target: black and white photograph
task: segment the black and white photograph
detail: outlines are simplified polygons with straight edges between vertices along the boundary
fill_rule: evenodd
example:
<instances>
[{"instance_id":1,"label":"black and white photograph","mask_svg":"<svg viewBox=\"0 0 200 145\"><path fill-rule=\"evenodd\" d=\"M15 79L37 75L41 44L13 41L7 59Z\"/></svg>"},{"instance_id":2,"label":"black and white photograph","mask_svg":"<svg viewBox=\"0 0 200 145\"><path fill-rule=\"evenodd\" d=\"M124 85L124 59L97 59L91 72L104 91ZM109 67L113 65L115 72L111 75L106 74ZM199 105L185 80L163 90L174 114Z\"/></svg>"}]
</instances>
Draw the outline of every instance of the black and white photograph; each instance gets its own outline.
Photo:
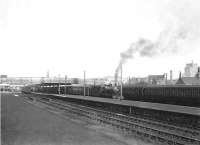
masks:
<instances>
[{"instance_id":1,"label":"black and white photograph","mask_svg":"<svg viewBox=\"0 0 200 145\"><path fill-rule=\"evenodd\" d=\"M200 145L200 0L194 0L0 0L0 103L1 145Z\"/></svg>"}]
</instances>

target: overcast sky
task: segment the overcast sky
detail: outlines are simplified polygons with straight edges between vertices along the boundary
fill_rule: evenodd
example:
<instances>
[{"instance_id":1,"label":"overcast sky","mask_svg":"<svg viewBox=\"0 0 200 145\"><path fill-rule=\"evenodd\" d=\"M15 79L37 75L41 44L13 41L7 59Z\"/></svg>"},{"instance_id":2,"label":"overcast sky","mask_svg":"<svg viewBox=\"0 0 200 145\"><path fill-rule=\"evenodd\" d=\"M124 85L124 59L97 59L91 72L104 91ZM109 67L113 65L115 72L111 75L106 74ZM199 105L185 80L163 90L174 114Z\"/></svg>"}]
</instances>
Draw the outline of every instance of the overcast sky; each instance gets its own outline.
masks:
<instances>
[{"instance_id":1,"label":"overcast sky","mask_svg":"<svg viewBox=\"0 0 200 145\"><path fill-rule=\"evenodd\" d=\"M154 43L160 40L160 34L165 35L166 31L169 38L162 38L168 44L163 46L173 48L163 52L163 51L152 56L143 57L136 55L131 59L127 60L123 67L124 73L124 77L130 76L143 77L149 74L159 74L168 73L172 69L176 78L180 70L183 71L185 64L193 60L200 65L199 29L200 15L200 3L196 0L108 0L14 0L0 0L0 74L6 74L9 76L45 76L48 69L51 76L66 75L69 77L83 77L83 70L86 70L87 77L96 77L113 76L120 60L120 53L126 51L132 43L136 42L141 38L148 39ZM173 41L178 38L177 47L169 46L169 42Z\"/></svg>"}]
</instances>

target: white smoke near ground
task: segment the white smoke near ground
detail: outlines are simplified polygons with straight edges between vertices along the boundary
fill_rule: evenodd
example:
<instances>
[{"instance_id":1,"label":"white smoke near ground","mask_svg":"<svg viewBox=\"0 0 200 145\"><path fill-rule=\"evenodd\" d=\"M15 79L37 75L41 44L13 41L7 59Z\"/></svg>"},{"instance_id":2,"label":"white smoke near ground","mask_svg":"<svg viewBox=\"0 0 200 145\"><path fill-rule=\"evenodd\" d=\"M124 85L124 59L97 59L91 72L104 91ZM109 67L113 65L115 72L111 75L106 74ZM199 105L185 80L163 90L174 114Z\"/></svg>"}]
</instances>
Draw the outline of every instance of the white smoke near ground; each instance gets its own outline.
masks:
<instances>
[{"instance_id":1,"label":"white smoke near ground","mask_svg":"<svg viewBox=\"0 0 200 145\"><path fill-rule=\"evenodd\" d=\"M199 39L200 41L200 1L196 0L171 0L166 8L165 12L161 16L165 23L166 24L163 30L159 35L157 40L154 43L150 40L142 38L130 45L130 47L125 51L120 54L120 60L115 72L115 81L117 82L119 72L121 69L122 65L126 63L127 60L133 58L137 53L141 57L152 57L166 53L169 54L175 54L180 52L183 51L184 45L189 45L187 44L198 42Z\"/></svg>"}]
</instances>

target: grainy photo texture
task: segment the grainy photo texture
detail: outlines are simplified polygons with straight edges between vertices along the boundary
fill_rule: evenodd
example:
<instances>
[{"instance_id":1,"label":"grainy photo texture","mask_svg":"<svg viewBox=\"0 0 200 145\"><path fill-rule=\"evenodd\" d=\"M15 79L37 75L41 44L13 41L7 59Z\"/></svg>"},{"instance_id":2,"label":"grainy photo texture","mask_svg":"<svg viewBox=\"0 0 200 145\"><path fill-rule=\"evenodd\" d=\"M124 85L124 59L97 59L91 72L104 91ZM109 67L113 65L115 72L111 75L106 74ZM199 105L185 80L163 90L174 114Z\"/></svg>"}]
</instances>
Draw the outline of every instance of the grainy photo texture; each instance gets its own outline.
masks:
<instances>
[{"instance_id":1,"label":"grainy photo texture","mask_svg":"<svg viewBox=\"0 0 200 145\"><path fill-rule=\"evenodd\" d=\"M6 0L0 0L0 69L1 139L1 145L200 145L200 0L85 0Z\"/></svg>"}]
</instances>

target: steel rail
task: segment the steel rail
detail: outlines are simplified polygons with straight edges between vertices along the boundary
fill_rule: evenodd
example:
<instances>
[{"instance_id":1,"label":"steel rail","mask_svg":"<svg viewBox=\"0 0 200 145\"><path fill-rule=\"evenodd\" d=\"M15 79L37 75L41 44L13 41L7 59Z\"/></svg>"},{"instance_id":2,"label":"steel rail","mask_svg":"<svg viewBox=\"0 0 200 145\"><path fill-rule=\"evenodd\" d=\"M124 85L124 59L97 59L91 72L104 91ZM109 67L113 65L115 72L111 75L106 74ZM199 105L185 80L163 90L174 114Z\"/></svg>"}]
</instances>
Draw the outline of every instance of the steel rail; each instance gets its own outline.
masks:
<instances>
[{"instance_id":1,"label":"steel rail","mask_svg":"<svg viewBox=\"0 0 200 145\"><path fill-rule=\"evenodd\" d=\"M73 104L73 106L80 107L82 107L96 111L101 111L103 113L110 114L111 116L115 116L115 115L122 118L129 120L133 122L143 123L143 125L147 125L148 127L151 126L152 128L156 126L157 127L159 127L159 129L164 131L172 133L171 132L173 131L174 134L180 135L181 132L182 136L186 137L191 136L189 137L196 139L194 138L200 139L200 132L198 131L197 131L190 129L178 127L172 125L160 123L160 122L153 121L145 119L137 118L138 117L129 116L122 114L117 114L112 112L104 111L106 110L101 110L89 107L86 106ZM54 100L54 102L59 103L65 103L62 101ZM62 105L64 105L68 102L64 102L66 103Z\"/></svg>"}]
</instances>

